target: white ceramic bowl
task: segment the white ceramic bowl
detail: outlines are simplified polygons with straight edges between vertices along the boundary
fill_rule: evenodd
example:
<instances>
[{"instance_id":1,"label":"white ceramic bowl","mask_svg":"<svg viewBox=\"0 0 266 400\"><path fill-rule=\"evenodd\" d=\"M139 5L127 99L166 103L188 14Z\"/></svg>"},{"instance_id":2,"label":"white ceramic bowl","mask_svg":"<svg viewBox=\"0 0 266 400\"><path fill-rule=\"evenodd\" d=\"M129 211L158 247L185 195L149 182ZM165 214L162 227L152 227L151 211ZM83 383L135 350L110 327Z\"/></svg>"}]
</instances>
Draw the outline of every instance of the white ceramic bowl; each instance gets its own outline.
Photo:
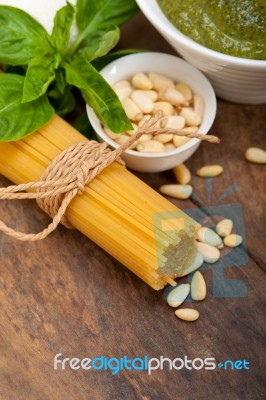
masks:
<instances>
[{"instance_id":1,"label":"white ceramic bowl","mask_svg":"<svg viewBox=\"0 0 266 400\"><path fill-rule=\"evenodd\" d=\"M153 72L160 73L171 78L175 81L181 81L188 84L194 93L200 94L204 98L205 104L205 110L202 122L199 131L204 134L208 132L212 125L216 114L216 99L215 94L211 85L203 74L185 61L177 57L162 53L147 52L129 55L120 58L106 66L101 73L110 85L124 79L129 79L138 72ZM156 172L168 170L188 159L195 151L198 147L200 143L200 139L192 139L181 147L171 151L159 153L143 153L133 150L128 150L122 155L128 168L138 171L147 172ZM113 149L120 146L107 136L93 110L87 105L87 111L89 119L100 141L106 141Z\"/></svg>"},{"instance_id":2,"label":"white ceramic bowl","mask_svg":"<svg viewBox=\"0 0 266 400\"><path fill-rule=\"evenodd\" d=\"M183 58L199 69L204 72L211 82L217 95L222 98L233 102L251 104L258 104L266 102L266 61L262 60L253 60L230 56L209 49L195 42L183 34L176 28L170 22L165 16L159 6L156 0L135 0L146 17L163 36Z\"/></svg>"}]
</instances>

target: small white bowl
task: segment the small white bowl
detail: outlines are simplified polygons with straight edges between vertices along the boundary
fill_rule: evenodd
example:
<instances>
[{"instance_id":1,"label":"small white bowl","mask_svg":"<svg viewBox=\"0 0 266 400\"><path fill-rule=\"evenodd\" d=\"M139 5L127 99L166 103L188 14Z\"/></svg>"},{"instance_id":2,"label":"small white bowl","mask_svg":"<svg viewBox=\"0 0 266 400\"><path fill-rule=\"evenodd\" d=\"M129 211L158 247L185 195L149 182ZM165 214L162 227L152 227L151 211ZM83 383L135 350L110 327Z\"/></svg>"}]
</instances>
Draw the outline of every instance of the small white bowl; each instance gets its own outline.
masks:
<instances>
[{"instance_id":1,"label":"small white bowl","mask_svg":"<svg viewBox=\"0 0 266 400\"><path fill-rule=\"evenodd\" d=\"M231 56L212 50L197 43L185 35L174 26L166 17L163 13L156 0L135 0L146 17L153 25L181 56L197 68L204 72L212 84L217 95L222 98L233 102L247 104L260 104L266 102L266 60L255 60L242 58Z\"/></svg>"},{"instance_id":2,"label":"small white bowl","mask_svg":"<svg viewBox=\"0 0 266 400\"><path fill-rule=\"evenodd\" d=\"M171 78L177 82L181 81L187 84L195 94L199 94L204 98L205 108L203 119L200 127L199 132L206 135L213 123L216 113L216 99L214 91L211 85L203 74L185 61L177 57L168 54L149 52L144 52L121 57L108 65L100 72L110 85L124 79L131 79L133 75L139 72L153 72L162 74ZM195 152L200 143L200 139L192 139L184 145L174 150L160 153L143 153L133 150L128 150L124 152L123 157L128 168L138 171L147 172L158 172L168 170L185 161ZM120 146L106 135L99 120L92 109L87 104L87 112L90 122L100 141L106 141L113 149Z\"/></svg>"}]
</instances>

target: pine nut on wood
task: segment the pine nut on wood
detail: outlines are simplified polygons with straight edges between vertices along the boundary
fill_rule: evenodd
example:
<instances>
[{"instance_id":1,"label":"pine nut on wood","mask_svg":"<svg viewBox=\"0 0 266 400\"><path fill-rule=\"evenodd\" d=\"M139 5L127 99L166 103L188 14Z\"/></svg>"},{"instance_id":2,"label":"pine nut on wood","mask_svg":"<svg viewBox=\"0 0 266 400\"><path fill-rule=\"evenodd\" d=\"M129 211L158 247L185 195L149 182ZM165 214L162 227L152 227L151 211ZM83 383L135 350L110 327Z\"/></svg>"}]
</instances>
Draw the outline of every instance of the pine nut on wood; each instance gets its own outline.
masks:
<instances>
[{"instance_id":1,"label":"pine nut on wood","mask_svg":"<svg viewBox=\"0 0 266 400\"><path fill-rule=\"evenodd\" d=\"M217 247L221 245L222 244L222 240L212 229L204 227L201 227L197 232L197 239L201 242L209 244L211 246Z\"/></svg>"},{"instance_id":2,"label":"pine nut on wood","mask_svg":"<svg viewBox=\"0 0 266 400\"><path fill-rule=\"evenodd\" d=\"M215 177L219 175L223 172L223 167L219 165L207 165L197 170L197 175L201 177Z\"/></svg>"},{"instance_id":3,"label":"pine nut on wood","mask_svg":"<svg viewBox=\"0 0 266 400\"><path fill-rule=\"evenodd\" d=\"M224 238L224 244L228 247L236 247L240 245L243 241L243 240L242 236L235 234L230 234Z\"/></svg>"},{"instance_id":4,"label":"pine nut on wood","mask_svg":"<svg viewBox=\"0 0 266 400\"><path fill-rule=\"evenodd\" d=\"M177 180L180 184L187 184L190 182L191 178L191 174L189 170L185 165L186 164L181 164L177 166L173 169L173 171L175 176Z\"/></svg>"},{"instance_id":5,"label":"pine nut on wood","mask_svg":"<svg viewBox=\"0 0 266 400\"><path fill-rule=\"evenodd\" d=\"M222 219L216 226L216 231L219 236L224 237L230 235L233 227L233 221L229 219Z\"/></svg>"},{"instance_id":6,"label":"pine nut on wood","mask_svg":"<svg viewBox=\"0 0 266 400\"><path fill-rule=\"evenodd\" d=\"M169 293L167 297L167 303L172 307L178 307L184 302L188 295L190 291L190 284L182 284L175 287Z\"/></svg>"},{"instance_id":7,"label":"pine nut on wood","mask_svg":"<svg viewBox=\"0 0 266 400\"><path fill-rule=\"evenodd\" d=\"M258 164L266 164L266 151L263 150L259 148L251 147L249 148L248 148L245 154L245 157L247 161Z\"/></svg>"},{"instance_id":8,"label":"pine nut on wood","mask_svg":"<svg viewBox=\"0 0 266 400\"><path fill-rule=\"evenodd\" d=\"M163 194L174 198L181 199L185 199L189 198L192 193L192 186L188 185L173 184L169 184L167 185L162 185L159 189L159 191Z\"/></svg>"},{"instance_id":9,"label":"pine nut on wood","mask_svg":"<svg viewBox=\"0 0 266 400\"><path fill-rule=\"evenodd\" d=\"M197 271L196 271L193 276L191 283L191 296L193 300L201 301L205 299L206 297L206 284L201 272Z\"/></svg>"},{"instance_id":10,"label":"pine nut on wood","mask_svg":"<svg viewBox=\"0 0 266 400\"><path fill-rule=\"evenodd\" d=\"M198 319L199 317L199 313L197 310L193 309L188 309L183 308L185 309L178 309L175 311L175 315L180 319L184 320L185 321L192 322Z\"/></svg>"},{"instance_id":11,"label":"pine nut on wood","mask_svg":"<svg viewBox=\"0 0 266 400\"><path fill-rule=\"evenodd\" d=\"M203 256L205 262L210 263L215 263L220 257L220 252L217 248L201 242L197 242L196 244L199 251Z\"/></svg>"}]
</instances>

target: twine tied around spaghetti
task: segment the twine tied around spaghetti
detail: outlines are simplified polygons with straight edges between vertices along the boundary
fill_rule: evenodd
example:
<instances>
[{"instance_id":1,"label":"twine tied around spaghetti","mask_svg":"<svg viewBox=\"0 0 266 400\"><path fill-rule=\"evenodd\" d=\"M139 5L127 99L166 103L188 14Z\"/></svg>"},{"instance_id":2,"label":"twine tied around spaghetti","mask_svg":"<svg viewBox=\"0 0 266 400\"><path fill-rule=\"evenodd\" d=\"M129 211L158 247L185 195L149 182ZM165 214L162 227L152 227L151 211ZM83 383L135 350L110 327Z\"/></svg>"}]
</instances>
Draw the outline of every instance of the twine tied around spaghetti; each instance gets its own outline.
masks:
<instances>
[{"instance_id":1,"label":"twine tied around spaghetti","mask_svg":"<svg viewBox=\"0 0 266 400\"><path fill-rule=\"evenodd\" d=\"M71 146L59 154L46 169L38 182L31 182L23 184L10 186L6 188L0 188L0 200L6 199L10 200L17 199L36 199L38 205L43 210L52 218L52 221L42 232L29 234L17 231L7 226L4 222L0 220L0 231L9 236L22 241L35 241L44 239L57 228L60 222L68 228L73 228L69 222L65 214L68 206L74 197L83 193L86 185L98 175L103 170L115 161L125 165L121 158L122 153L129 148L138 139L144 134L150 133L154 135L165 133L171 133L181 136L203 140L213 143L218 143L221 141L215 136L164 128L156 128L155 125L162 115L162 111L158 111L155 115L150 118L144 125L123 144L118 148L114 150L109 149L106 143L99 143L95 141L85 141Z\"/></svg>"}]
</instances>

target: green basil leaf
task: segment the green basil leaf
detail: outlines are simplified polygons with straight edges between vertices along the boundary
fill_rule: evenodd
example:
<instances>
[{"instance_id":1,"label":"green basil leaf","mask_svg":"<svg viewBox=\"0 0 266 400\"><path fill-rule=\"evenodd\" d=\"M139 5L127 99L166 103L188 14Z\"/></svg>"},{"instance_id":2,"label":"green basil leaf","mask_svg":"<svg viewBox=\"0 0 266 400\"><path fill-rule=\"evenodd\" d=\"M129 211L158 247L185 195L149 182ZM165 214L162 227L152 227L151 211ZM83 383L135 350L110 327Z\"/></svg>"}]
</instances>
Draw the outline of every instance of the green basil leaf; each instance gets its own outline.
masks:
<instances>
[{"instance_id":1,"label":"green basil leaf","mask_svg":"<svg viewBox=\"0 0 266 400\"><path fill-rule=\"evenodd\" d=\"M55 71L55 75L56 75L55 79L49 87L48 96L53 98L56 99L60 99L65 92L67 87L70 86L66 83L65 78L65 72L63 68L61 67Z\"/></svg>"},{"instance_id":2,"label":"green basil leaf","mask_svg":"<svg viewBox=\"0 0 266 400\"><path fill-rule=\"evenodd\" d=\"M24 82L22 103L30 102L40 97L46 92L49 85L55 78L55 69L58 63L57 58L58 55L50 54L46 54L44 55L40 55L32 59L29 63Z\"/></svg>"},{"instance_id":3,"label":"green basil leaf","mask_svg":"<svg viewBox=\"0 0 266 400\"><path fill-rule=\"evenodd\" d=\"M89 62L95 59L103 56L107 54L111 49L115 47L119 40L120 34L119 28L115 26L107 28L107 30L103 29L92 33L89 37L89 41L85 40L86 47L82 48L78 53L80 53L84 55Z\"/></svg>"},{"instance_id":4,"label":"green basil leaf","mask_svg":"<svg viewBox=\"0 0 266 400\"><path fill-rule=\"evenodd\" d=\"M7 6L0 6L0 62L13 65L19 65L28 64L31 59L39 54L49 52L51 48L49 36L45 29L33 18L22 10Z\"/></svg>"},{"instance_id":5,"label":"green basil leaf","mask_svg":"<svg viewBox=\"0 0 266 400\"><path fill-rule=\"evenodd\" d=\"M71 86L68 85L64 93L61 97L53 98L49 99L51 103L55 109L57 114L61 116L64 116L74 110L76 104L76 100L71 90Z\"/></svg>"},{"instance_id":6,"label":"green basil leaf","mask_svg":"<svg viewBox=\"0 0 266 400\"><path fill-rule=\"evenodd\" d=\"M98 26L104 23L117 25L121 25L130 19L135 15L138 10L138 7L135 0L77 0L77 13L76 18L78 27L80 31L88 29L90 31L96 30Z\"/></svg>"},{"instance_id":7,"label":"green basil leaf","mask_svg":"<svg viewBox=\"0 0 266 400\"><path fill-rule=\"evenodd\" d=\"M135 0L77 0L76 10L77 8L76 20L79 31L79 35L71 46L70 52L72 55L81 44L91 33L103 28L103 27L113 25L120 25L132 18L138 10L138 7Z\"/></svg>"},{"instance_id":8,"label":"green basil leaf","mask_svg":"<svg viewBox=\"0 0 266 400\"><path fill-rule=\"evenodd\" d=\"M73 125L75 128L76 129L84 135L91 140L95 140L96 141L98 140L96 135L90 123L86 112L84 113L83 113L76 118L73 124Z\"/></svg>"},{"instance_id":9,"label":"green basil leaf","mask_svg":"<svg viewBox=\"0 0 266 400\"><path fill-rule=\"evenodd\" d=\"M35 131L47 123L48 123L54 114L54 110L50 104L46 95L43 96L36 100L29 103L21 104L24 79L22 76L13 74L0 74L0 81L0 141L15 141Z\"/></svg>"},{"instance_id":10,"label":"green basil leaf","mask_svg":"<svg viewBox=\"0 0 266 400\"><path fill-rule=\"evenodd\" d=\"M83 97L87 103L91 106L102 123L109 127L113 132L123 132L132 129L131 123L128 119L122 106L116 94L104 79L90 63L82 55L78 55L69 63L65 63L64 65L66 72L66 78L67 82L81 89Z\"/></svg>"},{"instance_id":11,"label":"green basil leaf","mask_svg":"<svg viewBox=\"0 0 266 400\"><path fill-rule=\"evenodd\" d=\"M75 16L75 9L73 5L67 2L67 5L58 10L55 16L53 30L51 36L52 40L57 51L62 54L67 48L69 43L70 35L70 30L74 20Z\"/></svg>"}]
</instances>

